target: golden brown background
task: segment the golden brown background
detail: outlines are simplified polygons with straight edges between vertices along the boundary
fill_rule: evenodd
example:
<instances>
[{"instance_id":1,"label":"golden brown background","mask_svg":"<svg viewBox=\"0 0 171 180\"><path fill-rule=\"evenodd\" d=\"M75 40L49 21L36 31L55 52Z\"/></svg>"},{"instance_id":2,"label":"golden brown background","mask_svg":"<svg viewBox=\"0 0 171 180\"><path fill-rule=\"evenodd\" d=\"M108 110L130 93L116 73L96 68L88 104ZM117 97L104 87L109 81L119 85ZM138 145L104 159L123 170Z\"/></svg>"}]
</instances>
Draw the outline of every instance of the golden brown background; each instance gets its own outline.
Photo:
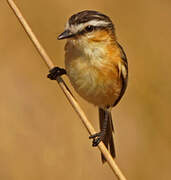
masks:
<instances>
[{"instance_id":1,"label":"golden brown background","mask_svg":"<svg viewBox=\"0 0 171 180\"><path fill-rule=\"evenodd\" d=\"M110 16L115 24L119 42L122 44L127 54L129 62L129 85L125 95L121 102L113 111L113 117L115 124L115 139L117 150L117 162L128 179L129 180L171 180L171 124L170 120L171 114L171 76L170 72L171 64L171 0L135 0L131 1L109 0L87 0L83 1L75 0L52 0L48 1L36 0L17 0L16 3L31 26L36 35L56 64L62 67L64 66L64 53L63 48L65 41L57 41L56 38L59 33L63 31L66 22L69 16L81 10L90 9L98 10ZM6 2L1 0L0 5L0 113L0 180L54 180L58 179L89 180L93 180L116 179L107 165L102 166L100 159L100 154L97 148L92 148L87 132L56 83L49 80L46 77L48 70L44 63L23 30L21 26ZM97 130L98 127L97 109L83 100L74 93L84 110ZM66 83L70 85L65 76Z\"/></svg>"}]
</instances>

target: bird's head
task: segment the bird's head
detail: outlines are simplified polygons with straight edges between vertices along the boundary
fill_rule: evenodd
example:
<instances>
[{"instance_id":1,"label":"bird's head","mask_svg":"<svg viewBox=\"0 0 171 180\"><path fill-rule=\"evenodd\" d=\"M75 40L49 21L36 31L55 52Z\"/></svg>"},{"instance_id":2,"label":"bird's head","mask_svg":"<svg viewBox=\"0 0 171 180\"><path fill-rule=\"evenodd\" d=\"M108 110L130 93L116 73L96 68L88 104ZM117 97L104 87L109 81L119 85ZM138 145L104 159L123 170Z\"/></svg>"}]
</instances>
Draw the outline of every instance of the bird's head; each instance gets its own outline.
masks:
<instances>
[{"instance_id":1,"label":"bird's head","mask_svg":"<svg viewBox=\"0 0 171 180\"><path fill-rule=\"evenodd\" d=\"M86 10L81 12L80 12L71 16L68 21L65 28L64 32L59 35L58 38L59 40L64 39L72 40L77 43L78 42L83 44L85 43L92 44L102 42L102 43L107 41L114 40L115 40L115 37L114 26L112 22L109 17L99 12L90 10Z\"/></svg>"}]
</instances>

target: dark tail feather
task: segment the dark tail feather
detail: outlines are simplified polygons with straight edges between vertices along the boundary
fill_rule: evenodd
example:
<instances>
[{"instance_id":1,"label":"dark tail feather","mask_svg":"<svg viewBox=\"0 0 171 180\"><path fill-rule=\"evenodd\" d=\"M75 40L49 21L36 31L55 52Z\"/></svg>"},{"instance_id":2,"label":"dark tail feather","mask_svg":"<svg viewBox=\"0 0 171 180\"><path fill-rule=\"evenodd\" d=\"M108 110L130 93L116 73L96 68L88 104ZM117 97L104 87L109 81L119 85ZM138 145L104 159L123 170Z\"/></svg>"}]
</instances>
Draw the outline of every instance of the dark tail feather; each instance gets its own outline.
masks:
<instances>
[{"instance_id":1,"label":"dark tail feather","mask_svg":"<svg viewBox=\"0 0 171 180\"><path fill-rule=\"evenodd\" d=\"M100 108L99 109L99 118L100 126L100 130L102 130L104 119L107 112L108 114L108 121L106 135L103 141L103 142L108 150L109 148L110 150L110 152L113 158L117 157L116 156L114 142L113 136L114 128L113 126L111 113L104 110ZM105 157L101 154L102 162L105 163L106 161Z\"/></svg>"}]
</instances>

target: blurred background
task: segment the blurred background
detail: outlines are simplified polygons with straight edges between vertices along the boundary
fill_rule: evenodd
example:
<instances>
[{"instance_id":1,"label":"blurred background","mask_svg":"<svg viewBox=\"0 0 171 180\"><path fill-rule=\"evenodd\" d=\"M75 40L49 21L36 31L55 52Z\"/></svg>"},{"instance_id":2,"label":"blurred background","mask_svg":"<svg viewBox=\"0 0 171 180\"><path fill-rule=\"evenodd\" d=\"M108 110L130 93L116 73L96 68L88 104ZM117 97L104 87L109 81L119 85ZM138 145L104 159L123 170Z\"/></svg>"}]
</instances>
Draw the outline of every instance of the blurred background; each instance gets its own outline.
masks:
<instances>
[{"instance_id":1,"label":"blurred background","mask_svg":"<svg viewBox=\"0 0 171 180\"><path fill-rule=\"evenodd\" d=\"M57 41L56 36L63 31L67 19L74 13L87 9L97 10L109 15L115 24L118 40L123 46L128 57L129 65L129 84L126 93L117 107L113 111L113 118L115 126L115 142L117 150L117 156L116 160L121 169L129 180L171 180L170 164L171 160L171 123L170 119L171 113L171 77L170 73L171 63L171 55L170 51L171 43L171 0L141 0L137 1L103 0L88 0L84 1L74 0L66 0L68 1L56 0L45 1L37 0L15 0L16 3L27 20L38 38L56 65L64 68L64 51L63 49L65 41ZM0 179L5 180L54 180L58 179L91 180L116 179L107 164L102 165L98 149L91 147L91 142L88 138L88 134L77 115L67 101L56 82L52 82L45 77L49 71L32 44L5 0L0 2L0 80L1 84L0 93ZM98 131L98 115L97 108L87 103L74 92L67 78L63 77L77 98L88 117Z\"/></svg>"}]
</instances>

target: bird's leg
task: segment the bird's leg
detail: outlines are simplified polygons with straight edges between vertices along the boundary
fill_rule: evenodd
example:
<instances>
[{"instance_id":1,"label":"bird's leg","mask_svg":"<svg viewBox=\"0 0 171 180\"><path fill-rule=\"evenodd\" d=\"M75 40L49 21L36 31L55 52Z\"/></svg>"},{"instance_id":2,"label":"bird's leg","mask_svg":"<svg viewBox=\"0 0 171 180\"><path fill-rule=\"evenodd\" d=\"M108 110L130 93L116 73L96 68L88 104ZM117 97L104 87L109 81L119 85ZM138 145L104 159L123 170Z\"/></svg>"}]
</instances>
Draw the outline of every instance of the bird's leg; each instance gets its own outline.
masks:
<instances>
[{"instance_id":1,"label":"bird's leg","mask_svg":"<svg viewBox=\"0 0 171 180\"><path fill-rule=\"evenodd\" d=\"M57 77L62 75L65 74L66 74L66 70L62 68L56 67L52 68L49 72L50 72L47 76L48 78L52 80L56 80Z\"/></svg>"},{"instance_id":2,"label":"bird's leg","mask_svg":"<svg viewBox=\"0 0 171 180\"><path fill-rule=\"evenodd\" d=\"M107 110L105 113L105 115L103 125L101 131L97 133L90 136L89 135L89 139L93 139L92 146L98 146L99 143L104 140L104 139L106 135L107 127L109 118L109 114Z\"/></svg>"}]
</instances>

